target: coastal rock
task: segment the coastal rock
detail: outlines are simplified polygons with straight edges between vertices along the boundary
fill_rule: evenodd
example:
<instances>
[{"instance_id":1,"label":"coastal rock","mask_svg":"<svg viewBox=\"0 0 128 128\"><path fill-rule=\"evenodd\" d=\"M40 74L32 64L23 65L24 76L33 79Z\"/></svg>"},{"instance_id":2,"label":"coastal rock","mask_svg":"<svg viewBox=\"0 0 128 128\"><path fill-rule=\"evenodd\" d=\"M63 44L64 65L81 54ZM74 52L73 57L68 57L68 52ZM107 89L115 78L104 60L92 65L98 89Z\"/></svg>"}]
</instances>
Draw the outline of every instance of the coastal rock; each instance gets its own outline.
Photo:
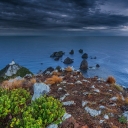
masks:
<instances>
[{"instance_id":1,"label":"coastal rock","mask_svg":"<svg viewBox=\"0 0 128 128\"><path fill-rule=\"evenodd\" d=\"M64 106L70 106L75 104L74 101L69 101L65 102L62 102Z\"/></svg>"},{"instance_id":2,"label":"coastal rock","mask_svg":"<svg viewBox=\"0 0 128 128\"><path fill-rule=\"evenodd\" d=\"M63 71L62 70L60 66L57 66L55 69L59 72Z\"/></svg>"},{"instance_id":3,"label":"coastal rock","mask_svg":"<svg viewBox=\"0 0 128 128\"><path fill-rule=\"evenodd\" d=\"M85 71L88 69L88 64L86 60L85 59L81 62L80 66L80 70Z\"/></svg>"},{"instance_id":4,"label":"coastal rock","mask_svg":"<svg viewBox=\"0 0 128 128\"><path fill-rule=\"evenodd\" d=\"M46 127L48 128L58 128L58 125L56 124L52 124L48 126Z\"/></svg>"},{"instance_id":5,"label":"coastal rock","mask_svg":"<svg viewBox=\"0 0 128 128\"><path fill-rule=\"evenodd\" d=\"M74 62L72 58L71 60L68 56L64 61L63 63L66 64L70 64Z\"/></svg>"},{"instance_id":6,"label":"coastal rock","mask_svg":"<svg viewBox=\"0 0 128 128\"><path fill-rule=\"evenodd\" d=\"M82 56L83 59L87 59L88 58L88 54L86 53L85 52Z\"/></svg>"},{"instance_id":7,"label":"coastal rock","mask_svg":"<svg viewBox=\"0 0 128 128\"><path fill-rule=\"evenodd\" d=\"M100 111L92 109L88 107L85 107L86 112L87 112L92 116L94 117L97 116L101 114L101 111L99 110Z\"/></svg>"},{"instance_id":8,"label":"coastal rock","mask_svg":"<svg viewBox=\"0 0 128 128\"><path fill-rule=\"evenodd\" d=\"M83 53L83 49L81 49L80 48L79 53Z\"/></svg>"},{"instance_id":9,"label":"coastal rock","mask_svg":"<svg viewBox=\"0 0 128 128\"><path fill-rule=\"evenodd\" d=\"M34 91L34 96L33 94L32 100L34 100L45 94L47 94L50 90L49 86L43 83L35 83L33 87Z\"/></svg>"},{"instance_id":10,"label":"coastal rock","mask_svg":"<svg viewBox=\"0 0 128 128\"><path fill-rule=\"evenodd\" d=\"M48 72L50 73L55 70L54 69L53 67L49 67L42 73L45 74Z\"/></svg>"},{"instance_id":11,"label":"coastal rock","mask_svg":"<svg viewBox=\"0 0 128 128\"><path fill-rule=\"evenodd\" d=\"M59 52L55 52L49 57L59 57L59 58L63 56L64 54L64 52L62 51L57 51Z\"/></svg>"},{"instance_id":12,"label":"coastal rock","mask_svg":"<svg viewBox=\"0 0 128 128\"><path fill-rule=\"evenodd\" d=\"M10 76L8 77L10 77L14 75L16 76L20 76L23 77L27 74L33 74L26 68L21 66L13 61L6 66L6 67L1 70L0 71L0 77Z\"/></svg>"},{"instance_id":13,"label":"coastal rock","mask_svg":"<svg viewBox=\"0 0 128 128\"><path fill-rule=\"evenodd\" d=\"M96 64L96 67L99 68L101 66L98 64Z\"/></svg>"},{"instance_id":14,"label":"coastal rock","mask_svg":"<svg viewBox=\"0 0 128 128\"><path fill-rule=\"evenodd\" d=\"M74 50L72 50L68 53L70 54L74 54Z\"/></svg>"},{"instance_id":15,"label":"coastal rock","mask_svg":"<svg viewBox=\"0 0 128 128\"><path fill-rule=\"evenodd\" d=\"M6 67L1 70L0 71L0 75L1 77L6 76L11 76L17 73L17 72L21 67L21 66L17 64L13 61L10 63L9 63Z\"/></svg>"}]
</instances>

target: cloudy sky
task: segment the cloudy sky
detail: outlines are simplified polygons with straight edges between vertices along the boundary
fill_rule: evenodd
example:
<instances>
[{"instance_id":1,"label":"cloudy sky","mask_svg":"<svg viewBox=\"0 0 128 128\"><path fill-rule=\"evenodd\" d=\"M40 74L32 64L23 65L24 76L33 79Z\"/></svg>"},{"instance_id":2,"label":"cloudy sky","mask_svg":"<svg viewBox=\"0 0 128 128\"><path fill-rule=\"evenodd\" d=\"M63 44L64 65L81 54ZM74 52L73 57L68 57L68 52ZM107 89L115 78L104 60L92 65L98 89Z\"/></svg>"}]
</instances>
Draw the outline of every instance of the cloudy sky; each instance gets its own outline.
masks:
<instances>
[{"instance_id":1,"label":"cloudy sky","mask_svg":"<svg viewBox=\"0 0 128 128\"><path fill-rule=\"evenodd\" d=\"M128 1L126 0L0 0L0 34L12 34L21 33L38 34L43 33L49 31L82 31L87 33L94 34L99 33L99 35L103 33L107 35L128 35Z\"/></svg>"}]
</instances>

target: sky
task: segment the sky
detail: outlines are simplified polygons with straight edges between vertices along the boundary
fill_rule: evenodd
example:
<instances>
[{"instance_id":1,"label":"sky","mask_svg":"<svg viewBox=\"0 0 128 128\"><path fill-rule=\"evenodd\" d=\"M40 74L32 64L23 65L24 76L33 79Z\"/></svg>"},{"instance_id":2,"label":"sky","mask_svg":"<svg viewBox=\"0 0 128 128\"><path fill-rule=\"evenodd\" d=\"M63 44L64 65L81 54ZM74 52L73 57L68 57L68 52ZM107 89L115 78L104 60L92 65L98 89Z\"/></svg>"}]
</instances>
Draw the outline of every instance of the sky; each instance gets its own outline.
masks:
<instances>
[{"instance_id":1,"label":"sky","mask_svg":"<svg viewBox=\"0 0 128 128\"><path fill-rule=\"evenodd\" d=\"M49 32L63 31L74 32L83 32L87 35L115 35L128 36L128 1L126 0L0 0L0 35L4 35L8 34L12 35L19 34L35 34L40 35Z\"/></svg>"}]
</instances>

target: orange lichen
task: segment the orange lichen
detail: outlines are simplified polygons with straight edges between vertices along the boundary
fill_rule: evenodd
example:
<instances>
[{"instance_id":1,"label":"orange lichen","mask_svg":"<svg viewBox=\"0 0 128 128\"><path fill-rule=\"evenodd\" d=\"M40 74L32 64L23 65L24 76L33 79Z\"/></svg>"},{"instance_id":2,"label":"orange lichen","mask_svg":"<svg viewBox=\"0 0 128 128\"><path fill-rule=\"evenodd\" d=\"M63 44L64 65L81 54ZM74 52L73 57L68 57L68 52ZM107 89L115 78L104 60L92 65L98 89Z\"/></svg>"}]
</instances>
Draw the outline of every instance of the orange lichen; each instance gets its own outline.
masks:
<instances>
[{"instance_id":1,"label":"orange lichen","mask_svg":"<svg viewBox=\"0 0 128 128\"><path fill-rule=\"evenodd\" d=\"M112 76L110 76L108 77L106 82L112 84L114 84L116 81L114 77Z\"/></svg>"},{"instance_id":2,"label":"orange lichen","mask_svg":"<svg viewBox=\"0 0 128 128\"><path fill-rule=\"evenodd\" d=\"M72 72L72 67L68 66L69 67L65 68L65 71L70 72Z\"/></svg>"},{"instance_id":3,"label":"orange lichen","mask_svg":"<svg viewBox=\"0 0 128 128\"><path fill-rule=\"evenodd\" d=\"M45 83L48 84L52 85L55 84L62 82L62 78L54 75L50 78L47 78Z\"/></svg>"}]
</instances>

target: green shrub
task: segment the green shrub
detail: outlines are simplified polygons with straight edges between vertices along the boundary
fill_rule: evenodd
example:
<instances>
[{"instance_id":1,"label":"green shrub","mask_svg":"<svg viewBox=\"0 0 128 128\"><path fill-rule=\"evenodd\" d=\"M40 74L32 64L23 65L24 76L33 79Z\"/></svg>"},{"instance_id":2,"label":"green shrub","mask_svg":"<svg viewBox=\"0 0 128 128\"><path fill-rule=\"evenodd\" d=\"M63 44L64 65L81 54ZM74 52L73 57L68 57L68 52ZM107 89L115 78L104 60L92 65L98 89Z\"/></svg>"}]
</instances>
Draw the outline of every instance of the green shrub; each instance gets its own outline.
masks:
<instances>
[{"instance_id":1,"label":"green shrub","mask_svg":"<svg viewBox=\"0 0 128 128\"><path fill-rule=\"evenodd\" d=\"M27 102L30 102L31 100L31 98L30 93L23 89L18 88L20 89L16 89L9 91L10 90L0 89L0 127L2 126L3 128L4 124L1 123L6 121L4 120L8 120L5 125L9 125L8 123L9 119L8 121L9 116L14 117L21 116L23 112L26 108L27 106Z\"/></svg>"},{"instance_id":2,"label":"green shrub","mask_svg":"<svg viewBox=\"0 0 128 128\"><path fill-rule=\"evenodd\" d=\"M127 121L126 117L122 116L118 119L120 121L118 122L125 124L123 123L127 123Z\"/></svg>"},{"instance_id":3,"label":"green shrub","mask_svg":"<svg viewBox=\"0 0 128 128\"><path fill-rule=\"evenodd\" d=\"M15 76L19 76L23 77L27 74L32 74L32 72L30 72L27 68L23 67L21 67L17 72L15 75Z\"/></svg>"},{"instance_id":4,"label":"green shrub","mask_svg":"<svg viewBox=\"0 0 128 128\"><path fill-rule=\"evenodd\" d=\"M62 116L64 115L65 111L65 110L66 109L62 108L62 104L57 100L52 97L48 97L44 96L43 98L43 96L39 98L32 102L30 106L28 107L27 108L25 112L24 110L22 117L24 118L20 119L14 119L16 120L12 122L11 126L16 126L20 127L22 126L24 128L43 128L41 127L45 128L48 125L52 123L56 123L57 124L61 122L62 120ZM16 125L17 120L18 122Z\"/></svg>"},{"instance_id":5,"label":"green shrub","mask_svg":"<svg viewBox=\"0 0 128 128\"><path fill-rule=\"evenodd\" d=\"M52 97L42 96L34 101L33 100L30 104L31 98L31 97L30 93L23 89L18 88L20 89L16 89L10 90L0 89L0 127L5 128L27 128L44 128L48 125L52 123L56 123L57 124L61 122L62 120L62 116L64 115L65 111L64 107L63 109L62 106L62 105L59 100L55 99Z\"/></svg>"}]
</instances>

